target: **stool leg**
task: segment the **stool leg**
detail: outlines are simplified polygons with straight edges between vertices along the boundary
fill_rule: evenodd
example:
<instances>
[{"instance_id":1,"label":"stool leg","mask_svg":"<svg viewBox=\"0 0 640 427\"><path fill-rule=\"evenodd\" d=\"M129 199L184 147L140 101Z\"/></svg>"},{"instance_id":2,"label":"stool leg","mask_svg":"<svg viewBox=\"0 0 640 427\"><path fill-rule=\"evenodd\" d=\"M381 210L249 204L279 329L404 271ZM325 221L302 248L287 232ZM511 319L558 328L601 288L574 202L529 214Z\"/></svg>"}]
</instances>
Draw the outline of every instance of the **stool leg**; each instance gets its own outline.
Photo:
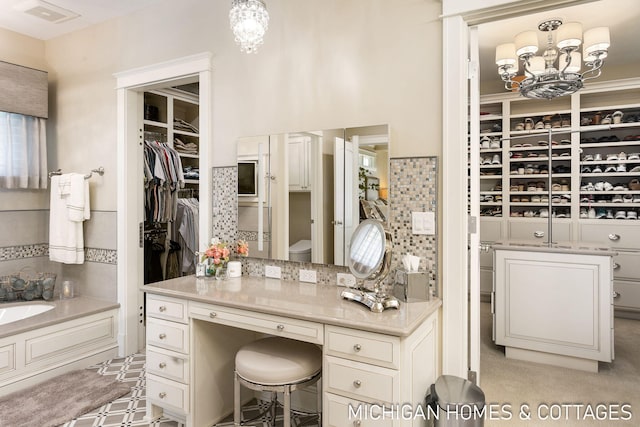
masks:
<instances>
[{"instance_id":1,"label":"stool leg","mask_svg":"<svg viewBox=\"0 0 640 427\"><path fill-rule=\"evenodd\" d=\"M316 382L317 400L317 405L318 423L318 427L322 426L322 414L323 410L322 401L323 394L322 387L322 379L320 379Z\"/></svg>"},{"instance_id":2,"label":"stool leg","mask_svg":"<svg viewBox=\"0 0 640 427\"><path fill-rule=\"evenodd\" d=\"M239 427L241 424L241 408L240 387L240 383L238 378L238 374L234 371L234 426Z\"/></svg>"},{"instance_id":3,"label":"stool leg","mask_svg":"<svg viewBox=\"0 0 640 427\"><path fill-rule=\"evenodd\" d=\"M291 427L291 395L290 386L286 385L284 388L284 412L283 427Z\"/></svg>"}]
</instances>

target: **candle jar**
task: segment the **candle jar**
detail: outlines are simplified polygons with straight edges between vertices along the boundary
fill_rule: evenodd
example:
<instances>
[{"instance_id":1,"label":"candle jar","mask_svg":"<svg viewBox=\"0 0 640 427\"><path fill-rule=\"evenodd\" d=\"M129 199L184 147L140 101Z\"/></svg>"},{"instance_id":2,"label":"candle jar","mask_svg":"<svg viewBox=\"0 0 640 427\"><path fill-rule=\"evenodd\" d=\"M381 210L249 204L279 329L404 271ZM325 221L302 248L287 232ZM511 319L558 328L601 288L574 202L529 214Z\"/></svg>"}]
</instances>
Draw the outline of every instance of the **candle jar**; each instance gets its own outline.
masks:
<instances>
[{"instance_id":1,"label":"candle jar","mask_svg":"<svg viewBox=\"0 0 640 427\"><path fill-rule=\"evenodd\" d=\"M201 261L201 254L198 252L196 252L195 257L195 273L196 277L205 277L207 268L206 259L203 261Z\"/></svg>"},{"instance_id":2,"label":"candle jar","mask_svg":"<svg viewBox=\"0 0 640 427\"><path fill-rule=\"evenodd\" d=\"M69 299L74 297L74 289L73 282L69 281L70 280L66 280L62 282L62 286L60 292L60 299Z\"/></svg>"}]
</instances>

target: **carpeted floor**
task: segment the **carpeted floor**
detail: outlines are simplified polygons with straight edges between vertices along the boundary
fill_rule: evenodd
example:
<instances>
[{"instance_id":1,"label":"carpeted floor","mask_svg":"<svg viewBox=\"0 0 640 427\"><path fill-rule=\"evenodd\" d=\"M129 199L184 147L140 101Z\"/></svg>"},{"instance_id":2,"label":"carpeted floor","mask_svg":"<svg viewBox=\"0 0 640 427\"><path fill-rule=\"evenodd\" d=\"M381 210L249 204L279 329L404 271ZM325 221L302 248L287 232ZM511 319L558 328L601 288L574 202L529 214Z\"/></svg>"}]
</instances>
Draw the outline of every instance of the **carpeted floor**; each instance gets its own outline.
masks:
<instances>
[{"instance_id":1,"label":"carpeted floor","mask_svg":"<svg viewBox=\"0 0 640 427\"><path fill-rule=\"evenodd\" d=\"M491 316L489 303L483 303L481 310L481 387L485 393L487 404L510 405L510 409L498 412L494 420L485 421L485 427L498 426L577 426L581 427L596 426L640 426L640 321L615 318L615 361L610 364L600 362L599 373L591 373L504 358L504 347L494 345L491 339ZM531 420L521 420L519 414L522 404L529 405ZM613 410L624 404L629 404L631 409L620 408L616 414ZM589 403L595 411L592 418L587 411ZM629 418L628 411L632 414L629 420L617 420L613 418ZM508 412L512 413L512 419L506 420ZM551 421L550 417L561 419ZM608 405L598 407L598 403Z\"/></svg>"}]
</instances>

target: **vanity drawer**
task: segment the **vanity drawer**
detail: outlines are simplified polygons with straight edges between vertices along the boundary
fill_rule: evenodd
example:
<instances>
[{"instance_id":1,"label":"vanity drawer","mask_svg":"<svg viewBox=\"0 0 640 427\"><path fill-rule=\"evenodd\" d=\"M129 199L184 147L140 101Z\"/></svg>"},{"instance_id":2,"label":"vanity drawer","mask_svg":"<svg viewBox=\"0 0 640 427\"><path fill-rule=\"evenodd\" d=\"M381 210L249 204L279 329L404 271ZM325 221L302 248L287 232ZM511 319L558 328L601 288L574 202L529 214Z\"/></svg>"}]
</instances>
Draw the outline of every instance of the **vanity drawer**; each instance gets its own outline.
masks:
<instances>
[{"instance_id":1,"label":"vanity drawer","mask_svg":"<svg viewBox=\"0 0 640 427\"><path fill-rule=\"evenodd\" d=\"M633 222L629 225L617 224L580 224L580 240L586 242L591 242L600 243L612 248L619 248L640 249L640 227Z\"/></svg>"},{"instance_id":2,"label":"vanity drawer","mask_svg":"<svg viewBox=\"0 0 640 427\"><path fill-rule=\"evenodd\" d=\"M178 411L182 413L187 413L189 409L189 393L187 385L168 380L148 373L146 381L146 395L148 400L159 406Z\"/></svg>"},{"instance_id":3,"label":"vanity drawer","mask_svg":"<svg viewBox=\"0 0 640 427\"><path fill-rule=\"evenodd\" d=\"M399 400L399 375L398 371L333 357L327 355L323 375L323 380L327 385L327 391L349 397L369 402L379 402L391 404Z\"/></svg>"},{"instance_id":4,"label":"vanity drawer","mask_svg":"<svg viewBox=\"0 0 640 427\"><path fill-rule=\"evenodd\" d=\"M159 318L184 323L188 323L187 312L187 305L185 301L157 295L147 294L146 299L146 315L150 317Z\"/></svg>"},{"instance_id":5,"label":"vanity drawer","mask_svg":"<svg viewBox=\"0 0 640 427\"><path fill-rule=\"evenodd\" d=\"M146 354L146 366L147 372L173 380L185 383L188 382L189 367L188 358L178 357L167 351L153 347L148 347Z\"/></svg>"},{"instance_id":6,"label":"vanity drawer","mask_svg":"<svg viewBox=\"0 0 640 427\"><path fill-rule=\"evenodd\" d=\"M398 368L399 364L399 357L400 339L397 337L332 326L325 327L325 347L327 354L345 358L366 363L370 363L391 368Z\"/></svg>"},{"instance_id":7,"label":"vanity drawer","mask_svg":"<svg viewBox=\"0 0 640 427\"><path fill-rule=\"evenodd\" d=\"M280 316L254 312L226 307L203 304L193 303L190 306L190 316L194 318L239 328L247 330L251 330L272 335L318 344L323 344L324 339L323 334L323 325L312 322Z\"/></svg>"},{"instance_id":8,"label":"vanity drawer","mask_svg":"<svg viewBox=\"0 0 640 427\"><path fill-rule=\"evenodd\" d=\"M613 300L615 308L621 308L640 309L640 282L636 282L615 280L613 284L614 294L614 298Z\"/></svg>"},{"instance_id":9,"label":"vanity drawer","mask_svg":"<svg viewBox=\"0 0 640 427\"><path fill-rule=\"evenodd\" d=\"M324 413L323 417L326 417L328 427L346 427L350 426L357 427L390 427L394 426L394 417L388 416L382 417L381 405L373 405L329 393L325 393L323 398L324 404ZM388 412L391 413L391 408ZM396 420L400 418L395 417Z\"/></svg>"},{"instance_id":10,"label":"vanity drawer","mask_svg":"<svg viewBox=\"0 0 640 427\"><path fill-rule=\"evenodd\" d=\"M531 240L543 242L548 240L548 224L546 220L544 221L537 220L523 221L520 220L516 221L509 221L508 225L509 233L509 239L518 240ZM571 224L567 222L558 223L554 221L552 230L554 242L563 241L572 241Z\"/></svg>"},{"instance_id":11,"label":"vanity drawer","mask_svg":"<svg viewBox=\"0 0 640 427\"><path fill-rule=\"evenodd\" d=\"M625 278L629 279L640 280L640 252L637 253L633 252L619 252L618 255L613 257L614 266L613 273L615 278Z\"/></svg>"},{"instance_id":12,"label":"vanity drawer","mask_svg":"<svg viewBox=\"0 0 640 427\"><path fill-rule=\"evenodd\" d=\"M146 333L147 345L150 345L187 354L188 352L188 325L165 321L159 319L149 318L147 321Z\"/></svg>"}]
</instances>

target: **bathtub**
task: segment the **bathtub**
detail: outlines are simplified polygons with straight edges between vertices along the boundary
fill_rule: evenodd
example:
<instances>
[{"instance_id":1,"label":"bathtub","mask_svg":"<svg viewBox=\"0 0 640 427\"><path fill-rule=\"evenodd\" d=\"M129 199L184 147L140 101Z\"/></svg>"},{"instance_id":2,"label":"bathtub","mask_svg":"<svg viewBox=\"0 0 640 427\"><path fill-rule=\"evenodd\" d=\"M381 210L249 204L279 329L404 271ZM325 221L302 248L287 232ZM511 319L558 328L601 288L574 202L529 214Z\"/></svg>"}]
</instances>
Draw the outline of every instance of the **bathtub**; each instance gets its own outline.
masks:
<instances>
[{"instance_id":1,"label":"bathtub","mask_svg":"<svg viewBox=\"0 0 640 427\"><path fill-rule=\"evenodd\" d=\"M10 323L28 318L48 311L54 308L55 306L51 304L27 304L23 305L17 305L4 308L0 308L0 325L4 325Z\"/></svg>"},{"instance_id":2,"label":"bathtub","mask_svg":"<svg viewBox=\"0 0 640 427\"><path fill-rule=\"evenodd\" d=\"M10 393L72 370L84 368L118 356L117 331L117 320L119 304L81 296L70 299L46 301L0 304L0 364L0 396Z\"/></svg>"}]
</instances>

